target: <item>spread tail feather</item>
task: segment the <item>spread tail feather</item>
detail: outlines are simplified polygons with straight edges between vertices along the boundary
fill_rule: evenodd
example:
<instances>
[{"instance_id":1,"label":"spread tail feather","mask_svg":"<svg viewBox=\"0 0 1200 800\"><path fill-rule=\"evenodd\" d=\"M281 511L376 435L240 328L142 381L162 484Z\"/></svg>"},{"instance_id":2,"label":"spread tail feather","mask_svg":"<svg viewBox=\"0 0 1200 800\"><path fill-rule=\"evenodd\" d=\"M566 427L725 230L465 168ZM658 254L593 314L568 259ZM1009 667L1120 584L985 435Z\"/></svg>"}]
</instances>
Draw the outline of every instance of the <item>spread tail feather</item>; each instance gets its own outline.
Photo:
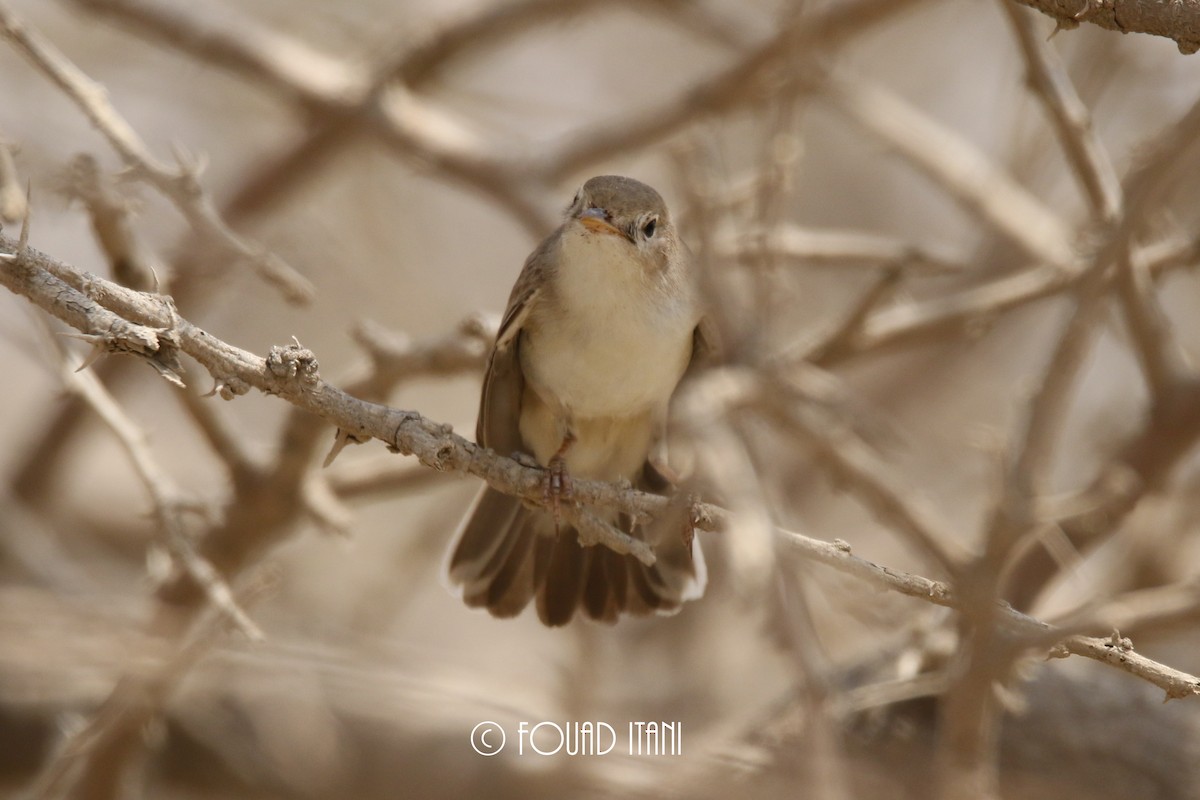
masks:
<instances>
[{"instance_id":1,"label":"spread tail feather","mask_svg":"<svg viewBox=\"0 0 1200 800\"><path fill-rule=\"evenodd\" d=\"M698 543L693 542L690 551L683 541L679 518L672 515L653 524L649 533L658 560L649 568L630 555L619 554L603 546L581 547L575 529L564 525L556 533L552 519L544 512L526 507L517 499L485 486L461 528L447 564L447 577L469 607L485 607L495 617L515 617L534 599L539 619L548 626L566 625L579 609L591 619L612 623L622 615L673 614L684 602L701 596L706 580L705 564Z\"/></svg>"}]
</instances>

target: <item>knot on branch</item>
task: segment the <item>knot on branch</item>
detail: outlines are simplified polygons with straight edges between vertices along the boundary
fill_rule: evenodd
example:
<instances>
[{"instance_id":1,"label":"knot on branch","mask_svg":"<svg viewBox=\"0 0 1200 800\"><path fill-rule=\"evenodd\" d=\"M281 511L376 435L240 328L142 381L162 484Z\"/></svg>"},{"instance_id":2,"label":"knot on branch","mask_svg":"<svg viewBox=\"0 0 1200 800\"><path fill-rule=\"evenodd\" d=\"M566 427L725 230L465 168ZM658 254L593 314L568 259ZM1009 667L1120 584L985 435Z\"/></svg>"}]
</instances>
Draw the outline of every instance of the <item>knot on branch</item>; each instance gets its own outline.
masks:
<instances>
[{"instance_id":1,"label":"knot on branch","mask_svg":"<svg viewBox=\"0 0 1200 800\"><path fill-rule=\"evenodd\" d=\"M212 390L205 396L211 396L217 393L223 400L232 400L234 397L246 394L251 387L247 382L235 376L230 376L222 379L217 379Z\"/></svg>"},{"instance_id":2,"label":"knot on branch","mask_svg":"<svg viewBox=\"0 0 1200 800\"><path fill-rule=\"evenodd\" d=\"M1134 648L1131 639L1127 637L1122 637L1118 631L1114 629L1105 645L1109 648L1120 652L1132 652Z\"/></svg>"},{"instance_id":3,"label":"knot on branch","mask_svg":"<svg viewBox=\"0 0 1200 800\"><path fill-rule=\"evenodd\" d=\"M461 460L458 445L453 436L453 427L445 422L436 426L434 432L440 441L435 441L435 447L429 455L419 457L422 463L438 471L446 471L455 468Z\"/></svg>"},{"instance_id":4,"label":"knot on branch","mask_svg":"<svg viewBox=\"0 0 1200 800\"><path fill-rule=\"evenodd\" d=\"M295 342L286 346L273 346L266 358L266 368L272 376L288 381L296 381L307 386L315 384L320 378L318 370L319 366L315 353Z\"/></svg>"},{"instance_id":5,"label":"knot on branch","mask_svg":"<svg viewBox=\"0 0 1200 800\"><path fill-rule=\"evenodd\" d=\"M418 413L410 411L398 411L400 418L395 427L393 436L389 445L389 450L406 456L413 454L414 450L409 435L403 432L404 426L410 422L423 420Z\"/></svg>"},{"instance_id":6,"label":"knot on branch","mask_svg":"<svg viewBox=\"0 0 1200 800\"><path fill-rule=\"evenodd\" d=\"M103 354L130 354L141 358L159 373L165 379L182 388L185 384L182 379L183 368L179 358L180 342L178 333L172 328L153 328L118 319L110 325L108 330L97 333L72 333L66 334L93 345L93 351L79 369L87 368Z\"/></svg>"}]
</instances>

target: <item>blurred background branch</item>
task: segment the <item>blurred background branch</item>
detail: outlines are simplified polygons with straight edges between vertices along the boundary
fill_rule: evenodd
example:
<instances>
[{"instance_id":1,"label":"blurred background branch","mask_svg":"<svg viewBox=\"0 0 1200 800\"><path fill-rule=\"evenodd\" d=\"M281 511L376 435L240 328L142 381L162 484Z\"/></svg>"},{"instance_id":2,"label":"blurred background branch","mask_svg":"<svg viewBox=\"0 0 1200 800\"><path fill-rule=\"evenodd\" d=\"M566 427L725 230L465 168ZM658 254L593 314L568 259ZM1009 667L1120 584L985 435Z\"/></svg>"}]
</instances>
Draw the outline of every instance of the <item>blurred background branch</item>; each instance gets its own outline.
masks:
<instances>
[{"instance_id":1,"label":"blurred background branch","mask_svg":"<svg viewBox=\"0 0 1200 800\"><path fill-rule=\"evenodd\" d=\"M0 361L6 376L0 546L0 787L36 797L493 797L930 796L934 764L941 797L1194 797L1200 784L1200 719L1191 695L1200 660L1190 623L1199 614L1197 304L1197 91L1191 61L1200 30L1189 3L836 0L791 3L658 0L327 4L274 0L196 6L165 0L6 1L0 8L0 219L31 222L33 248L0 266L101 352L133 352L189 389L174 389L126 359L101 359L63 384L63 360L22 298L1 297ZM685 386L674 413L671 459L688 482L711 573L708 595L670 618L548 632L524 617L505 624L464 610L438 583L442 555L476 485L351 442L373 434L433 465L482 476L536 499L539 473L452 435L475 418L479 371L519 263L586 176L629 173L660 187L680 222L709 296L723 361ZM477 756L468 738L478 721L671 720L686 727L684 756L600 758ZM581 484L581 498L645 514L666 502L612 486ZM281 394L299 406L256 398L253 387ZM266 640L223 635L226 621Z\"/></svg>"}]
</instances>

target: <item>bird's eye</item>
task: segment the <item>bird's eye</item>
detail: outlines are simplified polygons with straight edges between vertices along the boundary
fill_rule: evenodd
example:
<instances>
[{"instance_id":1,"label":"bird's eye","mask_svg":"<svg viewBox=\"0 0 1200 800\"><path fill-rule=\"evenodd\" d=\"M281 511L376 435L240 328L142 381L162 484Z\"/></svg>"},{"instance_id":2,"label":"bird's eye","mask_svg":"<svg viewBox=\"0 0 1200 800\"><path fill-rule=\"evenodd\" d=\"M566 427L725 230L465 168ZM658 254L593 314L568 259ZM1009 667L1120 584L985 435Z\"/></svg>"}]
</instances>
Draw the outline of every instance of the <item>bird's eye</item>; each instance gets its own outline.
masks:
<instances>
[{"instance_id":1,"label":"bird's eye","mask_svg":"<svg viewBox=\"0 0 1200 800\"><path fill-rule=\"evenodd\" d=\"M641 231L645 238L649 239L653 238L656 232L658 221L656 217L651 217L642 224Z\"/></svg>"}]
</instances>

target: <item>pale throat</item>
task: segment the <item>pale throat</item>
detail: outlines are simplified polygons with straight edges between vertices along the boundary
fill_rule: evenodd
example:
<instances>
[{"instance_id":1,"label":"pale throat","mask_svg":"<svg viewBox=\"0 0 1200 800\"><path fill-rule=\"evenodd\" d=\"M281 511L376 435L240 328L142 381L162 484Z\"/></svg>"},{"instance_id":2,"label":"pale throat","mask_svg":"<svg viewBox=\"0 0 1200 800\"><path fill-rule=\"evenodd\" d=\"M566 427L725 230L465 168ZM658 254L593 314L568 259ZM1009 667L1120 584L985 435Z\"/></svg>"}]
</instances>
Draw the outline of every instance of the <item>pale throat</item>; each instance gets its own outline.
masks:
<instances>
[{"instance_id":1,"label":"pale throat","mask_svg":"<svg viewBox=\"0 0 1200 800\"><path fill-rule=\"evenodd\" d=\"M668 274L638 258L629 241L616 235L590 232L579 226L569 226L561 238L553 289L558 301L555 312L536 313L536 324L527 327L521 357L526 377L546 402L572 418L627 417L664 410L691 356L692 336L697 321L696 304L681 275Z\"/></svg>"}]
</instances>

